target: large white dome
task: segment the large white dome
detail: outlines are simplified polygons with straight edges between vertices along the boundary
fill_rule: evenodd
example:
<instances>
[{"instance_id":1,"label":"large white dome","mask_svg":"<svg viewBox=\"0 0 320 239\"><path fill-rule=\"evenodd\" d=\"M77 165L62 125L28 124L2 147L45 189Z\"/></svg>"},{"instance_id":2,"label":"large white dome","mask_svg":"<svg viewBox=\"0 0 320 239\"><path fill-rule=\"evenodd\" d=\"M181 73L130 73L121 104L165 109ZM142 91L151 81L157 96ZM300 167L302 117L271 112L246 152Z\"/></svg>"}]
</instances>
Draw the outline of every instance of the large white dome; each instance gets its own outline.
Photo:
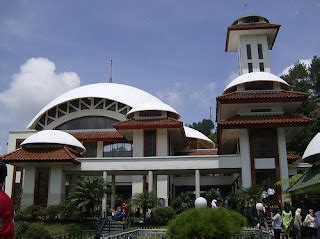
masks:
<instances>
[{"instance_id":1,"label":"large white dome","mask_svg":"<svg viewBox=\"0 0 320 239\"><path fill-rule=\"evenodd\" d=\"M79 150L79 152L85 152L86 150L84 146L73 136L72 135L62 131L56 130L42 130L32 135L26 139L21 143L21 147L22 146L33 144L56 144L73 146Z\"/></svg>"},{"instance_id":2,"label":"large white dome","mask_svg":"<svg viewBox=\"0 0 320 239\"><path fill-rule=\"evenodd\" d=\"M310 142L307 147L303 155L302 159L306 159L313 156L318 155L320 155L320 133L316 133L318 134L314 136L314 137Z\"/></svg>"},{"instance_id":3,"label":"large white dome","mask_svg":"<svg viewBox=\"0 0 320 239\"><path fill-rule=\"evenodd\" d=\"M224 92L232 87L245 83L250 82L261 81L265 81L278 82L287 86L289 85L289 84L279 77L273 74L266 72L250 72L252 73L247 73L239 76L236 78L230 83L228 85L224 90Z\"/></svg>"},{"instance_id":4,"label":"large white dome","mask_svg":"<svg viewBox=\"0 0 320 239\"><path fill-rule=\"evenodd\" d=\"M95 98L103 98L113 100L124 104L129 106L133 108L138 107L146 103L154 103L155 105L164 104L161 100L154 96L140 89L130 86L121 84L111 83L98 83L96 84L92 84L79 87L69 91L63 94L52 101L40 110L38 114L34 117L28 125L27 128L31 128L35 123L45 112L54 107L65 102L76 99L92 97ZM171 112L178 113L169 106Z\"/></svg>"}]
</instances>

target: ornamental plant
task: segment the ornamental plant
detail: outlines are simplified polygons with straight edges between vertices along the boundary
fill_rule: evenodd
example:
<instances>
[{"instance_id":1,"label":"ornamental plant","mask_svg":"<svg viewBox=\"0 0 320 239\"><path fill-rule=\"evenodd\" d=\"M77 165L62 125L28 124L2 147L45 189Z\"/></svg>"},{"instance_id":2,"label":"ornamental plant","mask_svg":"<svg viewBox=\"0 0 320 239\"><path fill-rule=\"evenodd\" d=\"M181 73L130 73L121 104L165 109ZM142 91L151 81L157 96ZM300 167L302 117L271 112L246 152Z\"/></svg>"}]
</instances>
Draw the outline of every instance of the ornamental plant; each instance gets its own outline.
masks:
<instances>
[{"instance_id":1,"label":"ornamental plant","mask_svg":"<svg viewBox=\"0 0 320 239\"><path fill-rule=\"evenodd\" d=\"M245 217L235 211L222 208L213 209L209 208L192 208L194 209L189 209L176 216L174 219L169 222L168 227L168 233L170 238L181 239L191 239L195 238L210 239L229 239L236 235L240 233L247 223Z\"/></svg>"}]
</instances>

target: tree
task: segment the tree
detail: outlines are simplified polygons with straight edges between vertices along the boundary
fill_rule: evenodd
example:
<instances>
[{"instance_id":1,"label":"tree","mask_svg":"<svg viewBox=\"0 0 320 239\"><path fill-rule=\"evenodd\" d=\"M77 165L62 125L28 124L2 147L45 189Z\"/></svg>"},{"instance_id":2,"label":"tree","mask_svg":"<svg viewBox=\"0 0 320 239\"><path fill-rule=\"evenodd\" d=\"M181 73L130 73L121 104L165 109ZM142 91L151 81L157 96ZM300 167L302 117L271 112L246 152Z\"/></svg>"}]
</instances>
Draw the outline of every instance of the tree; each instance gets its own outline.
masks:
<instances>
[{"instance_id":1,"label":"tree","mask_svg":"<svg viewBox=\"0 0 320 239\"><path fill-rule=\"evenodd\" d=\"M146 214L147 210L152 208L156 206L157 202L157 199L153 193L149 192L145 191L147 192L139 193L135 194L132 199L132 203L134 206L142 208L143 212L144 220L145 222Z\"/></svg>"},{"instance_id":2,"label":"tree","mask_svg":"<svg viewBox=\"0 0 320 239\"><path fill-rule=\"evenodd\" d=\"M85 210L87 214L92 215L97 207L101 206L103 195L108 191L107 186L102 177L82 177L74 186L71 191L68 197L68 201L70 205L75 206L79 210Z\"/></svg>"},{"instance_id":3,"label":"tree","mask_svg":"<svg viewBox=\"0 0 320 239\"><path fill-rule=\"evenodd\" d=\"M203 119L202 121L197 123L193 122L193 123L190 127L199 131L203 133L204 135L209 136L212 132L212 131L214 128L214 124L212 120L208 119Z\"/></svg>"},{"instance_id":4,"label":"tree","mask_svg":"<svg viewBox=\"0 0 320 239\"><path fill-rule=\"evenodd\" d=\"M176 213L180 213L185 210L192 207L194 203L193 201L187 193L181 192L178 197L174 200L173 205L173 206L176 211Z\"/></svg>"},{"instance_id":5,"label":"tree","mask_svg":"<svg viewBox=\"0 0 320 239\"><path fill-rule=\"evenodd\" d=\"M313 122L303 130L298 133L292 141L288 143L288 150L298 154L302 155L307 146L310 141L320 130L320 68L320 57L314 56L312 60L311 64L309 68L304 64L299 62L296 63L293 68L289 70L288 74L282 76L280 77L289 83L294 91L307 92L310 94L308 100L301 105L297 111L299 113L311 118Z\"/></svg>"}]
</instances>

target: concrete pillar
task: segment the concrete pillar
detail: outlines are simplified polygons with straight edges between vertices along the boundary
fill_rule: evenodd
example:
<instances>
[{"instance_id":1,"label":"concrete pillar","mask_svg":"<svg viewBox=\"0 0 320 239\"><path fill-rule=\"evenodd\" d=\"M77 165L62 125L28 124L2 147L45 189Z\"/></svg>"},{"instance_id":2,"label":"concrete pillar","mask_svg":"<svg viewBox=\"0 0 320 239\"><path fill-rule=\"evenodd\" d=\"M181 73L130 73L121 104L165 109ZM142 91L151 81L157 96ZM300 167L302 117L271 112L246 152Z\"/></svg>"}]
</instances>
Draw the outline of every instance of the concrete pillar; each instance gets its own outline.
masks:
<instances>
[{"instance_id":1,"label":"concrete pillar","mask_svg":"<svg viewBox=\"0 0 320 239\"><path fill-rule=\"evenodd\" d=\"M151 192L149 193L153 192L153 173L154 172L150 171L148 173L148 192Z\"/></svg>"},{"instance_id":2,"label":"concrete pillar","mask_svg":"<svg viewBox=\"0 0 320 239\"><path fill-rule=\"evenodd\" d=\"M53 205L58 204L65 200L65 174L63 171L62 167L52 167L50 170L49 182L48 203L46 204L51 205Z\"/></svg>"},{"instance_id":3,"label":"concrete pillar","mask_svg":"<svg viewBox=\"0 0 320 239\"><path fill-rule=\"evenodd\" d=\"M25 172L23 182L23 191L21 199L21 208L25 208L29 206L34 204L34 200L35 182L35 168L33 167L28 167L30 166L26 167L25 168Z\"/></svg>"},{"instance_id":4,"label":"concrete pillar","mask_svg":"<svg viewBox=\"0 0 320 239\"><path fill-rule=\"evenodd\" d=\"M112 179L111 190L111 208L115 207L115 203L116 187L116 178L115 180L116 176L114 175L112 175Z\"/></svg>"},{"instance_id":5,"label":"concrete pillar","mask_svg":"<svg viewBox=\"0 0 320 239\"><path fill-rule=\"evenodd\" d=\"M200 174L199 170L195 170L195 188L196 198L200 197Z\"/></svg>"},{"instance_id":6,"label":"concrete pillar","mask_svg":"<svg viewBox=\"0 0 320 239\"><path fill-rule=\"evenodd\" d=\"M107 206L107 193L105 193L102 200L102 212L106 211L108 207ZM107 184L108 178L107 171L103 171L103 178L105 183Z\"/></svg>"},{"instance_id":7,"label":"concrete pillar","mask_svg":"<svg viewBox=\"0 0 320 239\"><path fill-rule=\"evenodd\" d=\"M240 146L241 166L241 171L242 187L247 188L252 186L251 170L255 170L256 169L251 169L250 156L250 147L249 134L247 129L240 129Z\"/></svg>"},{"instance_id":8,"label":"concrete pillar","mask_svg":"<svg viewBox=\"0 0 320 239\"><path fill-rule=\"evenodd\" d=\"M165 206L168 206L168 186L169 176L167 175L158 175L157 178L157 198L163 198L165 201Z\"/></svg>"},{"instance_id":9,"label":"concrete pillar","mask_svg":"<svg viewBox=\"0 0 320 239\"><path fill-rule=\"evenodd\" d=\"M97 158L102 158L103 156L103 141L98 141L97 144Z\"/></svg>"},{"instance_id":10,"label":"concrete pillar","mask_svg":"<svg viewBox=\"0 0 320 239\"><path fill-rule=\"evenodd\" d=\"M281 180L285 180L288 179L288 167L287 156L286 145L285 132L284 128L277 128L278 144L279 157L280 175ZM288 188L288 184L286 184L282 186L282 192L285 192Z\"/></svg>"}]
</instances>

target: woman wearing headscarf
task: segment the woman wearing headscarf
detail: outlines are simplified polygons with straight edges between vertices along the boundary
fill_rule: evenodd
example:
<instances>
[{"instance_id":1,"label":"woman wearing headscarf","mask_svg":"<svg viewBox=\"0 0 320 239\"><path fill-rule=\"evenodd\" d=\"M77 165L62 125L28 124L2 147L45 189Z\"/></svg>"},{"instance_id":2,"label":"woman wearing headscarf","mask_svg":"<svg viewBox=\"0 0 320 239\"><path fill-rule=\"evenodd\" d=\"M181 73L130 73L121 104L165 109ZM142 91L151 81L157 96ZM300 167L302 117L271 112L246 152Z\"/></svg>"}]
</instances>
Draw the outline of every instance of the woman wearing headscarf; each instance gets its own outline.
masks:
<instances>
[{"instance_id":1,"label":"woman wearing headscarf","mask_svg":"<svg viewBox=\"0 0 320 239\"><path fill-rule=\"evenodd\" d=\"M295 211L294 224L294 238L297 239L301 239L301 229L302 223L301 208L297 208L296 213Z\"/></svg>"}]
</instances>

